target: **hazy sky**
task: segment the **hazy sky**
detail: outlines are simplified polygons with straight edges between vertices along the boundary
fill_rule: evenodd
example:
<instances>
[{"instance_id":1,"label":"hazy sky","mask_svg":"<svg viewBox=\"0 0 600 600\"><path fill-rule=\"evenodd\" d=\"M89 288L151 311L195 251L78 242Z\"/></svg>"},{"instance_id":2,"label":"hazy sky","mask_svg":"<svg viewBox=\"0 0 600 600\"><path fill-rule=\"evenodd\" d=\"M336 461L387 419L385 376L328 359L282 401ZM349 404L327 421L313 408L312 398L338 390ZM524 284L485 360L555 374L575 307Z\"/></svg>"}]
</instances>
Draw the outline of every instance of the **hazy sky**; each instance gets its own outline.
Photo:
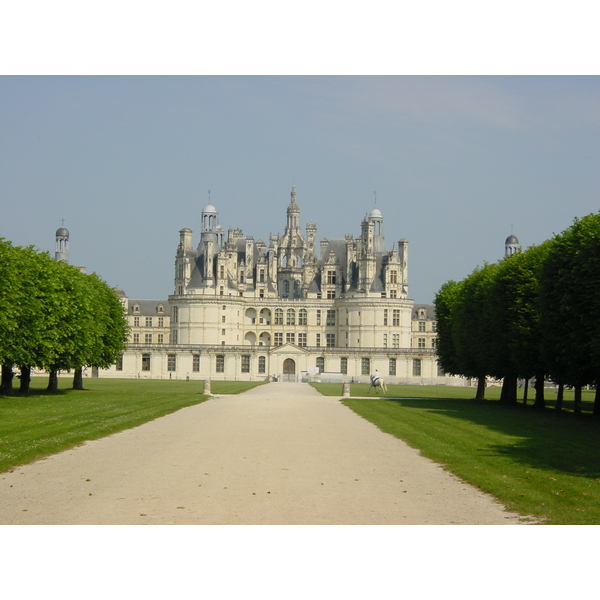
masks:
<instances>
[{"instance_id":1,"label":"hazy sky","mask_svg":"<svg viewBox=\"0 0 600 600\"><path fill-rule=\"evenodd\" d=\"M237 228L268 243L269 233L283 233L292 184L296 187L302 227L310 220L317 222L317 239L359 235L361 220L374 207L374 193L383 217L387 249L399 238L409 239L409 297L426 304L447 279L462 279L478 265L502 258L505 238L513 231L524 247L541 242L571 225L573 219L600 210L600 77L517 76L461 77L425 76L191 76L184 77L0 76L0 236L18 245L33 245L54 254L54 235L63 218L70 233L70 262L97 273L112 286L121 286L131 298L165 298L173 291L174 257L181 227L192 228L194 246L199 239L201 209L210 201L218 209L221 226Z\"/></svg>"}]
</instances>

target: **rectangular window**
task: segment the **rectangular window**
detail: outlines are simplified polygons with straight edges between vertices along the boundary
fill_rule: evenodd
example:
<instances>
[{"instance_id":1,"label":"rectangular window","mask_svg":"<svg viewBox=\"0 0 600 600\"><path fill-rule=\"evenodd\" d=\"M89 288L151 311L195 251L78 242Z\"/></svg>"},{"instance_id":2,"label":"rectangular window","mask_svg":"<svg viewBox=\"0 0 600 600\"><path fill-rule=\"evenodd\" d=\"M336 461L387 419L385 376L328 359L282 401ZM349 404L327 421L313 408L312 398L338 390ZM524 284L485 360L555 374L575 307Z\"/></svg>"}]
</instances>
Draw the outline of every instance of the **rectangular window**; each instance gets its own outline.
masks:
<instances>
[{"instance_id":1,"label":"rectangular window","mask_svg":"<svg viewBox=\"0 0 600 600\"><path fill-rule=\"evenodd\" d=\"M393 289L391 290L390 291L390 298L394 299L397 298L397 291Z\"/></svg>"},{"instance_id":2,"label":"rectangular window","mask_svg":"<svg viewBox=\"0 0 600 600\"><path fill-rule=\"evenodd\" d=\"M422 368L421 365L421 359L413 359L413 367L412 372L413 370L413 376L420 377Z\"/></svg>"},{"instance_id":3,"label":"rectangular window","mask_svg":"<svg viewBox=\"0 0 600 600\"><path fill-rule=\"evenodd\" d=\"M115 364L117 372L118 371L122 371L123 369L123 354L121 354L121 355Z\"/></svg>"},{"instance_id":4,"label":"rectangular window","mask_svg":"<svg viewBox=\"0 0 600 600\"><path fill-rule=\"evenodd\" d=\"M361 359L361 375L370 375L370 359L365 357Z\"/></svg>"},{"instance_id":5,"label":"rectangular window","mask_svg":"<svg viewBox=\"0 0 600 600\"><path fill-rule=\"evenodd\" d=\"M326 317L326 326L335 326L336 320L336 313L335 309L331 310L327 310Z\"/></svg>"},{"instance_id":6,"label":"rectangular window","mask_svg":"<svg viewBox=\"0 0 600 600\"><path fill-rule=\"evenodd\" d=\"M133 343L135 344L139 344L140 340L140 336L139 333L134 333L133 336Z\"/></svg>"},{"instance_id":7,"label":"rectangular window","mask_svg":"<svg viewBox=\"0 0 600 600\"><path fill-rule=\"evenodd\" d=\"M325 368L325 361L324 357L317 357L316 360L316 366L319 370L319 374L320 373L324 372Z\"/></svg>"},{"instance_id":8,"label":"rectangular window","mask_svg":"<svg viewBox=\"0 0 600 600\"><path fill-rule=\"evenodd\" d=\"M216 358L216 372L219 373L224 373L225 361L225 356L223 355L217 355Z\"/></svg>"},{"instance_id":9,"label":"rectangular window","mask_svg":"<svg viewBox=\"0 0 600 600\"><path fill-rule=\"evenodd\" d=\"M335 299L335 290L327 290L327 299Z\"/></svg>"},{"instance_id":10,"label":"rectangular window","mask_svg":"<svg viewBox=\"0 0 600 600\"><path fill-rule=\"evenodd\" d=\"M225 335L226 334L226 330L224 329L222 329L221 332L222 335Z\"/></svg>"},{"instance_id":11,"label":"rectangular window","mask_svg":"<svg viewBox=\"0 0 600 600\"><path fill-rule=\"evenodd\" d=\"M142 371L150 371L151 363L151 355L149 354L142 354Z\"/></svg>"},{"instance_id":12,"label":"rectangular window","mask_svg":"<svg viewBox=\"0 0 600 600\"><path fill-rule=\"evenodd\" d=\"M395 284L397 283L397 271L393 270L391 271L390 272L390 283Z\"/></svg>"},{"instance_id":13,"label":"rectangular window","mask_svg":"<svg viewBox=\"0 0 600 600\"><path fill-rule=\"evenodd\" d=\"M292 309L288 309L286 315L286 321L287 325L295 325L295 311Z\"/></svg>"},{"instance_id":14,"label":"rectangular window","mask_svg":"<svg viewBox=\"0 0 600 600\"><path fill-rule=\"evenodd\" d=\"M306 347L307 345L307 334L305 333L299 333L298 336L298 346L302 347Z\"/></svg>"},{"instance_id":15,"label":"rectangular window","mask_svg":"<svg viewBox=\"0 0 600 600\"><path fill-rule=\"evenodd\" d=\"M433 332L437 332L437 323L438 322L434 321L432 322L431 323L431 331Z\"/></svg>"},{"instance_id":16,"label":"rectangular window","mask_svg":"<svg viewBox=\"0 0 600 600\"><path fill-rule=\"evenodd\" d=\"M167 371L172 372L176 371L176 355L174 354L168 354L167 357Z\"/></svg>"},{"instance_id":17,"label":"rectangular window","mask_svg":"<svg viewBox=\"0 0 600 600\"><path fill-rule=\"evenodd\" d=\"M386 298L386 292L381 292L381 298Z\"/></svg>"},{"instance_id":18,"label":"rectangular window","mask_svg":"<svg viewBox=\"0 0 600 600\"><path fill-rule=\"evenodd\" d=\"M386 326L388 325L388 309L384 309L383 314L383 325Z\"/></svg>"},{"instance_id":19,"label":"rectangular window","mask_svg":"<svg viewBox=\"0 0 600 600\"><path fill-rule=\"evenodd\" d=\"M283 344L283 333L275 333L274 336L274 345L277 346L282 346Z\"/></svg>"},{"instance_id":20,"label":"rectangular window","mask_svg":"<svg viewBox=\"0 0 600 600\"><path fill-rule=\"evenodd\" d=\"M326 335L326 346L329 347L335 347L335 335L336 334L328 333Z\"/></svg>"},{"instance_id":21,"label":"rectangular window","mask_svg":"<svg viewBox=\"0 0 600 600\"><path fill-rule=\"evenodd\" d=\"M244 373L249 373L250 371L250 356L248 355L242 355L241 360L241 372Z\"/></svg>"},{"instance_id":22,"label":"rectangular window","mask_svg":"<svg viewBox=\"0 0 600 600\"><path fill-rule=\"evenodd\" d=\"M164 327L164 317L159 317L158 320L158 327Z\"/></svg>"},{"instance_id":23,"label":"rectangular window","mask_svg":"<svg viewBox=\"0 0 600 600\"><path fill-rule=\"evenodd\" d=\"M389 334L385 333L383 335L383 347L386 348L387 348L388 344L388 335Z\"/></svg>"},{"instance_id":24,"label":"rectangular window","mask_svg":"<svg viewBox=\"0 0 600 600\"><path fill-rule=\"evenodd\" d=\"M336 271L334 270L328 270L327 273L327 284L331 284L335 285L336 283Z\"/></svg>"},{"instance_id":25,"label":"rectangular window","mask_svg":"<svg viewBox=\"0 0 600 600\"><path fill-rule=\"evenodd\" d=\"M293 333L286 333L286 343L295 344L295 334Z\"/></svg>"},{"instance_id":26,"label":"rectangular window","mask_svg":"<svg viewBox=\"0 0 600 600\"><path fill-rule=\"evenodd\" d=\"M140 325L140 317L134 317L133 327L139 327Z\"/></svg>"},{"instance_id":27,"label":"rectangular window","mask_svg":"<svg viewBox=\"0 0 600 600\"><path fill-rule=\"evenodd\" d=\"M437 376L439 377L443 377L445 376L445 372L444 370L438 362L437 365Z\"/></svg>"},{"instance_id":28,"label":"rectangular window","mask_svg":"<svg viewBox=\"0 0 600 600\"><path fill-rule=\"evenodd\" d=\"M418 331L421 332L425 332L426 330L426 323L422 321L418 322Z\"/></svg>"},{"instance_id":29,"label":"rectangular window","mask_svg":"<svg viewBox=\"0 0 600 600\"><path fill-rule=\"evenodd\" d=\"M264 298L264 289L261 288L259 291L259 298Z\"/></svg>"},{"instance_id":30,"label":"rectangular window","mask_svg":"<svg viewBox=\"0 0 600 600\"><path fill-rule=\"evenodd\" d=\"M341 357L340 362L340 372L343 374L347 374L348 362L348 361L347 357Z\"/></svg>"},{"instance_id":31,"label":"rectangular window","mask_svg":"<svg viewBox=\"0 0 600 600\"><path fill-rule=\"evenodd\" d=\"M437 346L437 338L432 338L431 341L431 346L434 350Z\"/></svg>"},{"instance_id":32,"label":"rectangular window","mask_svg":"<svg viewBox=\"0 0 600 600\"><path fill-rule=\"evenodd\" d=\"M298 324L301 325L307 325L307 312L304 308L299 311L299 315Z\"/></svg>"},{"instance_id":33,"label":"rectangular window","mask_svg":"<svg viewBox=\"0 0 600 600\"><path fill-rule=\"evenodd\" d=\"M425 342L426 344L425 338L418 338L418 348L425 348Z\"/></svg>"},{"instance_id":34,"label":"rectangular window","mask_svg":"<svg viewBox=\"0 0 600 600\"><path fill-rule=\"evenodd\" d=\"M393 312L393 319L392 326L399 326L400 324L400 310L398 309L394 309Z\"/></svg>"},{"instance_id":35,"label":"rectangular window","mask_svg":"<svg viewBox=\"0 0 600 600\"><path fill-rule=\"evenodd\" d=\"M321 334L316 334L316 346L319 347L321 346Z\"/></svg>"},{"instance_id":36,"label":"rectangular window","mask_svg":"<svg viewBox=\"0 0 600 600\"><path fill-rule=\"evenodd\" d=\"M393 334L392 338L392 342L393 348L399 348L399 334Z\"/></svg>"},{"instance_id":37,"label":"rectangular window","mask_svg":"<svg viewBox=\"0 0 600 600\"><path fill-rule=\"evenodd\" d=\"M163 344L164 342L164 334L160 333L162 334L157 334L157 343L159 344Z\"/></svg>"},{"instance_id":38,"label":"rectangular window","mask_svg":"<svg viewBox=\"0 0 600 600\"><path fill-rule=\"evenodd\" d=\"M396 359L394 358L390 358L389 361L389 375L392 376L396 376Z\"/></svg>"},{"instance_id":39,"label":"rectangular window","mask_svg":"<svg viewBox=\"0 0 600 600\"><path fill-rule=\"evenodd\" d=\"M177 344L178 342L178 330L173 330L172 332L171 339L173 344Z\"/></svg>"},{"instance_id":40,"label":"rectangular window","mask_svg":"<svg viewBox=\"0 0 600 600\"><path fill-rule=\"evenodd\" d=\"M318 309L316 312L316 325L320 326L321 324L321 310Z\"/></svg>"},{"instance_id":41,"label":"rectangular window","mask_svg":"<svg viewBox=\"0 0 600 600\"><path fill-rule=\"evenodd\" d=\"M146 343L148 345L152 343L152 334L147 334L149 333L145 334L145 345Z\"/></svg>"},{"instance_id":42,"label":"rectangular window","mask_svg":"<svg viewBox=\"0 0 600 600\"><path fill-rule=\"evenodd\" d=\"M265 273L264 269L261 269L259 272L259 281L260 283L264 283L265 281Z\"/></svg>"},{"instance_id":43,"label":"rectangular window","mask_svg":"<svg viewBox=\"0 0 600 600\"><path fill-rule=\"evenodd\" d=\"M200 370L200 355L198 354L194 354L193 357L193 361L192 368L193 372L199 372Z\"/></svg>"},{"instance_id":44,"label":"rectangular window","mask_svg":"<svg viewBox=\"0 0 600 600\"><path fill-rule=\"evenodd\" d=\"M259 356L258 363L258 372L263 375L266 371L266 357L264 356Z\"/></svg>"},{"instance_id":45,"label":"rectangular window","mask_svg":"<svg viewBox=\"0 0 600 600\"><path fill-rule=\"evenodd\" d=\"M172 312L172 322L174 323L178 322L178 307L173 307Z\"/></svg>"},{"instance_id":46,"label":"rectangular window","mask_svg":"<svg viewBox=\"0 0 600 600\"><path fill-rule=\"evenodd\" d=\"M145 320L145 326L148 327L152 327L152 323L153 321L152 317L146 317Z\"/></svg>"}]
</instances>

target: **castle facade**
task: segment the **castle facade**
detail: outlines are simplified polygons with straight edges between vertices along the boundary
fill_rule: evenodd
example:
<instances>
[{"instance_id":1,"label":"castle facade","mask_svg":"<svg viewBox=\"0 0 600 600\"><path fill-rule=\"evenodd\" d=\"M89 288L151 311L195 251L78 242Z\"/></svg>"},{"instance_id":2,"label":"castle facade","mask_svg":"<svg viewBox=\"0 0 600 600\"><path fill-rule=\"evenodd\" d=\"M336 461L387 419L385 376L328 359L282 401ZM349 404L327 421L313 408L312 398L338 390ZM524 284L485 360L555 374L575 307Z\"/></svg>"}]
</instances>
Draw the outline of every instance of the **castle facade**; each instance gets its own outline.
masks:
<instances>
[{"instance_id":1,"label":"castle facade","mask_svg":"<svg viewBox=\"0 0 600 600\"><path fill-rule=\"evenodd\" d=\"M317 224L309 222L302 232L295 188L291 190L284 236L270 235L268 245L236 229L223 230L216 209L210 204L202 210L200 240L194 248L191 229L181 229L175 257L174 293L165 300L133 300L119 290L131 328L130 344L119 363L98 376L184 379L366 381L376 369L390 383L462 384L461 380L445 375L438 366L435 353L435 316L432 305L416 305L408 296L408 240L398 238L388 251L385 245L383 216L376 207L361 222L359 236L317 240Z\"/></svg>"}]
</instances>

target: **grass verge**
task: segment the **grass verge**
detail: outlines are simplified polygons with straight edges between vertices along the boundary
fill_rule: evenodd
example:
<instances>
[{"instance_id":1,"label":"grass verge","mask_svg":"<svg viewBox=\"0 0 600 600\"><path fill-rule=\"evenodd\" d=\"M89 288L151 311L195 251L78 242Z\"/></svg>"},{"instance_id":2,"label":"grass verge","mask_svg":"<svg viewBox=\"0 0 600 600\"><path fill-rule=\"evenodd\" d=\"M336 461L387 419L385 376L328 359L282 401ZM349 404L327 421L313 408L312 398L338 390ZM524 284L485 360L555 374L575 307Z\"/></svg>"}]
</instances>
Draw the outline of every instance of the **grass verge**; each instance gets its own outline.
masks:
<instances>
[{"instance_id":1,"label":"grass verge","mask_svg":"<svg viewBox=\"0 0 600 600\"><path fill-rule=\"evenodd\" d=\"M493 495L510 510L526 515L534 515L546 523L575 525L600 524L600 423L589 415L575 415L567 411L559 414L550 409L539 411L529 407L508 407L492 399L481 401L473 401L474 389L415 386L390 386L388 397L356 398L343 399L343 403L382 430L401 439L464 480ZM341 396L339 384L315 384L315 388L329 395ZM493 398L498 392L488 389L486 396ZM353 388L351 394L365 393ZM587 408L591 408L591 392Z\"/></svg>"},{"instance_id":2,"label":"grass verge","mask_svg":"<svg viewBox=\"0 0 600 600\"><path fill-rule=\"evenodd\" d=\"M203 382L193 381L101 379L90 379L85 381L86 390L80 391L62 389L55 393L45 393L46 379L34 378L30 394L26 396L0 396L0 473L14 467L75 446L87 440L94 440L144 423L186 407L205 401L208 397L202 394ZM261 384L256 383L211 381L211 391L215 394L236 394ZM71 380L61 378L59 385L71 386Z\"/></svg>"}]
</instances>

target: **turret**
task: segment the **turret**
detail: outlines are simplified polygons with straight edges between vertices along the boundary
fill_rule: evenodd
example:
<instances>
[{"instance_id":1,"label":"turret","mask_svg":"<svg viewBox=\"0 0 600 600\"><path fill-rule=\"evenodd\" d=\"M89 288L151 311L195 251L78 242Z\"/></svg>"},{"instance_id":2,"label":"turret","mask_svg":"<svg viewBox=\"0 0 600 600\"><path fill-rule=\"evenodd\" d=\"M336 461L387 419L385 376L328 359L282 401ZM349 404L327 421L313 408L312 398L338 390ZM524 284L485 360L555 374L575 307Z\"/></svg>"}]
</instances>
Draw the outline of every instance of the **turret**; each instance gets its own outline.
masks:
<instances>
[{"instance_id":1,"label":"turret","mask_svg":"<svg viewBox=\"0 0 600 600\"><path fill-rule=\"evenodd\" d=\"M68 262L69 242L69 232L64 226L57 229L56 234L55 256L55 260L60 261Z\"/></svg>"}]
</instances>

